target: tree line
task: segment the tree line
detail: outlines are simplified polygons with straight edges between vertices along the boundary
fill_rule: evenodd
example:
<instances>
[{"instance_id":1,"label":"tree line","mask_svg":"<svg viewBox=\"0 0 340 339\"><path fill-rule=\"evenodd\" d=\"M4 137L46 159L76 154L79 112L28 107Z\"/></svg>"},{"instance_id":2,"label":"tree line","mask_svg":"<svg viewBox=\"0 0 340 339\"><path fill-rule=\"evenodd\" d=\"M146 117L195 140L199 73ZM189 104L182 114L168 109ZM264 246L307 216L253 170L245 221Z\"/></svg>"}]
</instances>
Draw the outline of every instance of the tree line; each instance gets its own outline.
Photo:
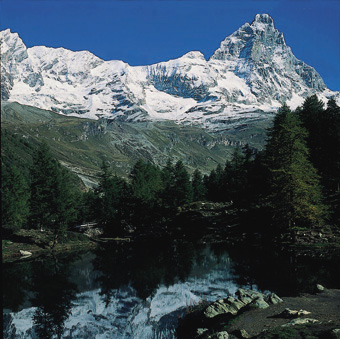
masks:
<instances>
[{"instance_id":1,"label":"tree line","mask_svg":"<svg viewBox=\"0 0 340 339\"><path fill-rule=\"evenodd\" d=\"M138 160L132 169L127 180L114 175L107 162L103 162L98 186L93 190L82 192L71 179L70 172L61 166L52 156L46 144L42 144L35 153L28 181L15 166L6 167L2 174L2 223L9 229L16 230L22 227L50 229L54 232L56 241L65 235L68 227L76 223L95 221L102 225L107 234L121 234L129 228L142 228L152 224L162 225L180 206L196 201L232 202L234 206L245 212L246 220L254 225L265 224L278 232L296 226L308 226L325 223L340 224L340 109L334 100L329 100L327 107L315 95L306 99L302 106L293 111L285 104L279 110L267 135L265 150L259 151L246 145L242 148L236 148L231 157L223 166L219 165L208 174L203 175L197 168L190 176L181 159L174 164L170 159L162 168L148 161Z\"/></svg>"}]
</instances>

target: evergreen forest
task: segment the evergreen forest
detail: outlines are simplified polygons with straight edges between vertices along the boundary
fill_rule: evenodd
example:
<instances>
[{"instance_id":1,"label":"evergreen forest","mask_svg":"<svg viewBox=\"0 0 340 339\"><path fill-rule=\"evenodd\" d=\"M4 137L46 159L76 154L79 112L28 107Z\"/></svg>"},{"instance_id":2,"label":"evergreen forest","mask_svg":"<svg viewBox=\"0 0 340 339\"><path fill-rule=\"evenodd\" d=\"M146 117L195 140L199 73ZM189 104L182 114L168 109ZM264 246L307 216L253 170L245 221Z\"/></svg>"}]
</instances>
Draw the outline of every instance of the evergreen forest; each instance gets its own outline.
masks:
<instances>
[{"instance_id":1,"label":"evergreen forest","mask_svg":"<svg viewBox=\"0 0 340 339\"><path fill-rule=\"evenodd\" d=\"M237 209L242 221L254 229L264 232L279 234L293 228L321 225L340 226L340 109L334 100L329 100L327 107L315 95L306 99L302 105L293 111L285 104L280 108L267 134L266 147L261 151L247 145L235 148L233 153L223 166L219 165L209 173L201 173L197 168L192 174L188 173L183 161L179 160L175 162L169 159L166 165L162 168L150 162L138 160L131 170L128 178L119 177L112 172L108 162L103 161L98 186L93 189L83 189L73 174L59 163L52 155L47 145L43 142L34 150L32 163L28 169L19 168L14 161L2 162L2 185L1 189L2 209L2 223L5 232L14 232L22 228L49 230L54 233L54 242L62 241L67 235L67 229L83 223L94 222L102 226L105 234L109 236L122 236L133 231L147 232L148 228L165 227L170 219L186 205L196 201L227 202Z\"/></svg>"}]
</instances>

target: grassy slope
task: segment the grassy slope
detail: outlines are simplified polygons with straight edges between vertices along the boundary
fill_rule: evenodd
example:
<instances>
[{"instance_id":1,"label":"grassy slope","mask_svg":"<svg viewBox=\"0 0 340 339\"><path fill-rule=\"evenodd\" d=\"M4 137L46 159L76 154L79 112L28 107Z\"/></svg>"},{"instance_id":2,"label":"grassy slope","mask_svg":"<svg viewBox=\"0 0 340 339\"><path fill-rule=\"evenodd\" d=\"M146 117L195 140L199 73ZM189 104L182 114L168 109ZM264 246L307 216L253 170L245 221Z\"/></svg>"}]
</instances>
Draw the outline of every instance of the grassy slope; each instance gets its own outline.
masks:
<instances>
[{"instance_id":1,"label":"grassy slope","mask_svg":"<svg viewBox=\"0 0 340 339\"><path fill-rule=\"evenodd\" d=\"M198 127L178 125L168 121L159 122L125 123L103 120L97 121L59 115L52 112L16 103L3 102L1 106L2 132L2 157L4 164L13 162L25 170L31 161L31 155L38 143L44 140L50 147L56 158L87 182L96 181L102 160L109 161L114 172L123 176L127 176L132 165L140 158L148 160L160 165L164 165L169 157L183 160L190 172L198 168L207 173L219 163L223 165L232 152L235 144L248 142L253 146L260 149L264 143L265 129L268 125L270 120L264 120L247 124L242 124L237 127L215 134Z\"/></svg>"}]
</instances>

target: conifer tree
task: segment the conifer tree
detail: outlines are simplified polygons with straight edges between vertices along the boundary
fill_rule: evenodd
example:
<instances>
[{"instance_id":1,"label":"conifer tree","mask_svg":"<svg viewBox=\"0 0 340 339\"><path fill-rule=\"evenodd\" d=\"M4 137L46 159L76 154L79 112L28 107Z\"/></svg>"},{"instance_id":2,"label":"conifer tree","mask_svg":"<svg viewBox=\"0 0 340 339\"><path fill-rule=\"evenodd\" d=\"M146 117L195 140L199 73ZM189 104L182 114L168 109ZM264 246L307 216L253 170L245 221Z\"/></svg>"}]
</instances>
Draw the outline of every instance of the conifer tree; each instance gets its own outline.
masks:
<instances>
[{"instance_id":1,"label":"conifer tree","mask_svg":"<svg viewBox=\"0 0 340 339\"><path fill-rule=\"evenodd\" d=\"M74 201L72 191L72 187L68 173L52 156L48 147L45 143L42 143L34 155L33 164L31 171L31 184L30 223L32 227L52 230L54 234L54 246L58 240L59 236L66 236L67 227L76 217L74 206Z\"/></svg>"},{"instance_id":2,"label":"conifer tree","mask_svg":"<svg viewBox=\"0 0 340 339\"><path fill-rule=\"evenodd\" d=\"M209 200L218 202L225 201L226 197L225 192L225 173L221 165L219 164L218 163L217 167L210 172L209 176L205 177L204 182L206 187L207 195L207 199Z\"/></svg>"},{"instance_id":3,"label":"conifer tree","mask_svg":"<svg viewBox=\"0 0 340 339\"><path fill-rule=\"evenodd\" d=\"M190 181L190 177L182 161L180 159L175 165L174 172L175 180L174 185L175 183L175 205L178 206L191 202L192 198L192 189Z\"/></svg>"},{"instance_id":4,"label":"conifer tree","mask_svg":"<svg viewBox=\"0 0 340 339\"><path fill-rule=\"evenodd\" d=\"M161 195L164 207L172 209L184 204L190 202L192 198L192 189L189 175L184 166L183 162L179 160L174 167L172 164L170 158L162 171L163 191Z\"/></svg>"},{"instance_id":5,"label":"conifer tree","mask_svg":"<svg viewBox=\"0 0 340 339\"><path fill-rule=\"evenodd\" d=\"M197 169L196 169L193 174L192 177L192 187L193 201L200 201L204 199L205 199L206 193L205 184L204 186L203 178L201 172Z\"/></svg>"},{"instance_id":6,"label":"conifer tree","mask_svg":"<svg viewBox=\"0 0 340 339\"><path fill-rule=\"evenodd\" d=\"M317 95L313 95L307 98L306 98L301 109L298 110L298 114L302 123L303 127L307 130L307 138L306 136L307 146L310 151L310 157L313 164L318 170L322 164L323 150L323 146L325 133L323 123L325 115L324 114L324 103L318 99Z\"/></svg>"},{"instance_id":7,"label":"conifer tree","mask_svg":"<svg viewBox=\"0 0 340 339\"><path fill-rule=\"evenodd\" d=\"M29 211L29 188L27 183L24 177L18 169L14 166L10 166L7 170L3 169L2 174L1 196L2 224L4 227L8 228L13 231L21 229L26 223L28 217Z\"/></svg>"},{"instance_id":8,"label":"conifer tree","mask_svg":"<svg viewBox=\"0 0 340 339\"><path fill-rule=\"evenodd\" d=\"M219 182L215 168L214 170L213 168L208 176L207 174L204 178L204 181L207 193L207 199L211 201L216 201L216 199L218 188Z\"/></svg>"},{"instance_id":9,"label":"conifer tree","mask_svg":"<svg viewBox=\"0 0 340 339\"><path fill-rule=\"evenodd\" d=\"M266 148L266 159L270 174L270 190L269 203L272 209L274 222L281 227L290 227L297 223L302 224L308 224L321 222L324 209L319 181L319 177L315 169L309 160L309 154L305 140L307 136L307 132L302 126L297 114L292 113L287 105L283 105L279 111L269 132L269 138Z\"/></svg>"},{"instance_id":10,"label":"conifer tree","mask_svg":"<svg viewBox=\"0 0 340 339\"><path fill-rule=\"evenodd\" d=\"M163 184L163 191L162 189L160 196L161 194L162 205L163 207L172 209L172 208L176 207L175 202L175 169L172 163L171 159L168 159L166 165L162 170L161 176Z\"/></svg>"},{"instance_id":11,"label":"conifer tree","mask_svg":"<svg viewBox=\"0 0 340 339\"><path fill-rule=\"evenodd\" d=\"M239 203L242 199L244 192L246 188L246 174L244 168L244 162L245 160L240 148L238 146L233 152L231 160L226 162L226 165L224 171L224 180L223 184L225 195L225 200L231 201Z\"/></svg>"},{"instance_id":12,"label":"conifer tree","mask_svg":"<svg viewBox=\"0 0 340 339\"><path fill-rule=\"evenodd\" d=\"M128 210L128 203L131 195L129 187L125 181L117 176L113 176L107 163L103 161L102 168L102 172L97 190L100 204L98 220L103 227L105 232L109 234L121 234L123 231L122 219L127 218Z\"/></svg>"},{"instance_id":13,"label":"conifer tree","mask_svg":"<svg viewBox=\"0 0 340 339\"><path fill-rule=\"evenodd\" d=\"M143 160L138 160L131 172L130 175L132 191L133 195L137 198L142 202L147 204L151 206L157 202L157 198L159 193L163 187L161 172L159 168L148 162L144 162Z\"/></svg>"}]
</instances>

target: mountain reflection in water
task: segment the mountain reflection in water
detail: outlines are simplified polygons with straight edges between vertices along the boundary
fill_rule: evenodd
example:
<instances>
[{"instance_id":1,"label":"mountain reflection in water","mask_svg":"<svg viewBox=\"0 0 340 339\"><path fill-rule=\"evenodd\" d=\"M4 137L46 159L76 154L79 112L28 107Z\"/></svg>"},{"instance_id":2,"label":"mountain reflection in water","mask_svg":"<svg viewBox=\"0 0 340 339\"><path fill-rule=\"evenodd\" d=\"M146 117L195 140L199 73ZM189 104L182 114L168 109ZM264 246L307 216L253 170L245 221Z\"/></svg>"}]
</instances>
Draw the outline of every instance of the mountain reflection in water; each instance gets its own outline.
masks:
<instances>
[{"instance_id":1,"label":"mountain reflection in water","mask_svg":"<svg viewBox=\"0 0 340 339\"><path fill-rule=\"evenodd\" d=\"M327 257L311 257L254 247L231 247L224 244L204 245L181 241L159 241L154 243L145 242L111 245L107 247L101 247L91 252L53 257L24 262L3 265L4 315L4 338L172 338L178 317L184 315L189 304L198 304L202 299L210 301L232 294L240 287L274 291L281 296L294 295L300 292L310 292L318 282L328 287L340 287L339 273L337 269L340 265L340 253Z\"/></svg>"}]
</instances>

